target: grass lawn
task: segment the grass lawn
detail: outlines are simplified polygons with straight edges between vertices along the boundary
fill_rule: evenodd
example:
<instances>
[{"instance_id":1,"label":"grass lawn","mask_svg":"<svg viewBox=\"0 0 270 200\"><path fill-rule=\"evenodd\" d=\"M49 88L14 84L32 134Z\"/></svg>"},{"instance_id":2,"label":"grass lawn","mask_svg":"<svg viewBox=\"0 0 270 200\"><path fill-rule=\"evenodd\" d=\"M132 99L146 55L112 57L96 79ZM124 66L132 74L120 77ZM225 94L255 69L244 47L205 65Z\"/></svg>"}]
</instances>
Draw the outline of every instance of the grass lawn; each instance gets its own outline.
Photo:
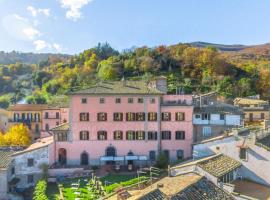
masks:
<instances>
[{"instance_id":1,"label":"grass lawn","mask_svg":"<svg viewBox=\"0 0 270 200\"><path fill-rule=\"evenodd\" d=\"M81 198L83 200L89 200L94 199L92 200L99 198L97 197L98 193L94 190L96 189L90 190L89 191L89 186L87 186L87 185L91 179L89 178L73 178L75 179L66 180L61 183L63 186L63 193L66 200L73 200L77 197ZM105 185L105 181L107 181L111 184L115 185L122 182L128 181L136 177L137 176L131 175L114 175L110 174L101 178L100 181L102 182L103 186ZM78 190L72 189L72 183L78 183L79 181L79 188ZM57 197L52 195L51 196L53 197L48 199L57 199ZM82 193L80 195L76 195L74 191ZM107 190L106 188L105 186L105 190ZM106 186L109 187L111 186ZM54 192L49 192L52 193Z\"/></svg>"}]
</instances>

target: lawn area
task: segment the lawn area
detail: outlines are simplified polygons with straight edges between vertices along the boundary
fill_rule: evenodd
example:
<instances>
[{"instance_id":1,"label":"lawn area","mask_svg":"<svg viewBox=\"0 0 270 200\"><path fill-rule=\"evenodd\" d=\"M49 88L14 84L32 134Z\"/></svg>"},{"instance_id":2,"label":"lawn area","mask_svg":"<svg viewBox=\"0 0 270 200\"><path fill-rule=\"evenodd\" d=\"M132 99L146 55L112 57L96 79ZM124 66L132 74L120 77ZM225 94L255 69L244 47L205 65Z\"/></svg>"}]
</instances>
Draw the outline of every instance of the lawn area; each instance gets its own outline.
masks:
<instances>
[{"instance_id":1,"label":"lawn area","mask_svg":"<svg viewBox=\"0 0 270 200\"><path fill-rule=\"evenodd\" d=\"M89 178L75 178L69 180L67 179L61 183L63 187L62 191L64 196L66 200L73 200L78 197L82 199L82 200L86 200L97 199L99 196L98 190L93 186L90 184L94 185L94 182ZM111 192L116 188L122 185L122 183L125 183L125 185L133 184L137 176L133 175L115 175L111 174L101 178L100 180L106 192ZM57 196L52 194L54 192L50 192L52 198L48 198L51 199L57 199ZM74 184L77 184L75 183L79 184L79 188L77 189L74 188ZM105 188L105 181L107 185ZM79 194L74 194L77 192Z\"/></svg>"}]
</instances>

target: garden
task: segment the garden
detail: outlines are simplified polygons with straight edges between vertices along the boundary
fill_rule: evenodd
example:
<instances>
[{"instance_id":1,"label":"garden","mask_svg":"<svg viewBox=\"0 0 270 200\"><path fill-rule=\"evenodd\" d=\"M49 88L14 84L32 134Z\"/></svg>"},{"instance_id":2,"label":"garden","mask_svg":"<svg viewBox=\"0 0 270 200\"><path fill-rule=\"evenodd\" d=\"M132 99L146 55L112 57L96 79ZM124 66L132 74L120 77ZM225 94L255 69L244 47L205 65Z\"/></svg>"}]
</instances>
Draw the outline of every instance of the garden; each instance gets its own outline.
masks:
<instances>
[{"instance_id":1,"label":"garden","mask_svg":"<svg viewBox=\"0 0 270 200\"><path fill-rule=\"evenodd\" d=\"M35 188L33 200L48 200L46 199L55 200L64 199L67 200L88 200L95 199L112 194L119 189L138 185L146 182L155 176L159 175L156 171L149 174L149 170L145 172L142 171L136 174L109 174L105 176L100 178L93 175L90 177L68 178L63 179L58 181L58 184L52 183L47 184L46 180L42 180L38 182Z\"/></svg>"}]
</instances>

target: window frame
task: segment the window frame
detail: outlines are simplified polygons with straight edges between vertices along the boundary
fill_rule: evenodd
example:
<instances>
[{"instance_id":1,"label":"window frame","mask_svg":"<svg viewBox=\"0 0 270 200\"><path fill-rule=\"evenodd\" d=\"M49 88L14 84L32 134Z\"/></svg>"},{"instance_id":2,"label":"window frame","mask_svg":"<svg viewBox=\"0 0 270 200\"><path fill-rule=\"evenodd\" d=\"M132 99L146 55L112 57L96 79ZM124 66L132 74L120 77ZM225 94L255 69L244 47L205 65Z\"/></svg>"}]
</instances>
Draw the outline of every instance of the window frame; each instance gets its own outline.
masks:
<instances>
[{"instance_id":1,"label":"window frame","mask_svg":"<svg viewBox=\"0 0 270 200\"><path fill-rule=\"evenodd\" d=\"M171 131L161 131L161 139L164 140L171 140Z\"/></svg>"},{"instance_id":2,"label":"window frame","mask_svg":"<svg viewBox=\"0 0 270 200\"><path fill-rule=\"evenodd\" d=\"M183 130L179 131L175 131L175 140L185 140L185 131L181 131Z\"/></svg>"},{"instance_id":3,"label":"window frame","mask_svg":"<svg viewBox=\"0 0 270 200\"><path fill-rule=\"evenodd\" d=\"M79 121L82 122L89 121L89 112L83 112L79 113Z\"/></svg>"},{"instance_id":4,"label":"window frame","mask_svg":"<svg viewBox=\"0 0 270 200\"><path fill-rule=\"evenodd\" d=\"M149 131L147 132L148 140L157 140L157 131Z\"/></svg>"},{"instance_id":5,"label":"window frame","mask_svg":"<svg viewBox=\"0 0 270 200\"><path fill-rule=\"evenodd\" d=\"M34 159L32 158L28 158L27 161L27 167L33 167L34 165ZM31 162L30 163L30 161L31 161Z\"/></svg>"},{"instance_id":6,"label":"window frame","mask_svg":"<svg viewBox=\"0 0 270 200\"><path fill-rule=\"evenodd\" d=\"M148 112L148 121L157 121L157 113L155 112Z\"/></svg>"},{"instance_id":7,"label":"window frame","mask_svg":"<svg viewBox=\"0 0 270 200\"><path fill-rule=\"evenodd\" d=\"M185 121L185 112L176 112L175 115L175 121Z\"/></svg>"},{"instance_id":8,"label":"window frame","mask_svg":"<svg viewBox=\"0 0 270 200\"><path fill-rule=\"evenodd\" d=\"M162 112L161 117L163 122L164 121L171 121L171 113L169 112ZM165 119L165 115L168 114L168 118L166 117ZM167 119L166 120L166 118L167 118Z\"/></svg>"},{"instance_id":9,"label":"window frame","mask_svg":"<svg viewBox=\"0 0 270 200\"><path fill-rule=\"evenodd\" d=\"M81 98L81 104L87 104L87 98Z\"/></svg>"},{"instance_id":10,"label":"window frame","mask_svg":"<svg viewBox=\"0 0 270 200\"><path fill-rule=\"evenodd\" d=\"M90 136L89 138L89 132L90 131L84 130L79 132L79 136L81 141L85 141L89 140Z\"/></svg>"},{"instance_id":11,"label":"window frame","mask_svg":"<svg viewBox=\"0 0 270 200\"><path fill-rule=\"evenodd\" d=\"M121 112L116 112L114 113L113 114L113 120L116 121L123 121L123 113ZM119 115L121 116L116 116Z\"/></svg>"},{"instance_id":12,"label":"window frame","mask_svg":"<svg viewBox=\"0 0 270 200\"><path fill-rule=\"evenodd\" d=\"M107 131L105 131L101 130L103 131L98 131L97 134L97 140L104 141L102 140L107 140Z\"/></svg>"},{"instance_id":13,"label":"window frame","mask_svg":"<svg viewBox=\"0 0 270 200\"><path fill-rule=\"evenodd\" d=\"M131 130L127 130L129 131L126 131L126 140L131 141L137 140L136 139L136 132ZM129 137L130 136L132 137Z\"/></svg>"},{"instance_id":14,"label":"window frame","mask_svg":"<svg viewBox=\"0 0 270 200\"><path fill-rule=\"evenodd\" d=\"M105 112L101 112L97 113L97 121L107 121L107 113Z\"/></svg>"},{"instance_id":15,"label":"window frame","mask_svg":"<svg viewBox=\"0 0 270 200\"><path fill-rule=\"evenodd\" d=\"M114 132L114 140L123 140L123 131L117 130L115 131ZM118 137L117 138L117 136L118 136Z\"/></svg>"}]
</instances>

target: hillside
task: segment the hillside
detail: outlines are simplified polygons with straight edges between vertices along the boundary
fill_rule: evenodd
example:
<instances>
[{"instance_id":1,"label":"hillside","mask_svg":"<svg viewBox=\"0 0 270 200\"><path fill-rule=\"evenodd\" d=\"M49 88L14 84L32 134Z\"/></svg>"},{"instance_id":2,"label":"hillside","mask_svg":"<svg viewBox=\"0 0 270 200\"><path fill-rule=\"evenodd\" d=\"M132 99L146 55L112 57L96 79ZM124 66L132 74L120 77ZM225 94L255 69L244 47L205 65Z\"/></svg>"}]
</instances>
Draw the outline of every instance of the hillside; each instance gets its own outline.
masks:
<instances>
[{"instance_id":1,"label":"hillside","mask_svg":"<svg viewBox=\"0 0 270 200\"><path fill-rule=\"evenodd\" d=\"M145 46L120 52L114 49L108 44L100 44L77 55L73 56L49 56L46 61L42 61L34 64L19 63L4 65L0 65L0 95L0 106L4 107L8 106L10 102L26 101L30 103L62 102L68 92L74 90L86 88L100 81L113 80L120 80L124 77L127 79L142 79L146 81L155 76L163 75L168 78L168 85L169 93L175 93L177 88L181 88L185 93L200 93L212 91L214 90L226 98L231 98L259 94L266 99L270 99L270 45L245 46L241 45L221 45L205 43L179 44L168 46L161 46L150 48Z\"/></svg>"},{"instance_id":2,"label":"hillside","mask_svg":"<svg viewBox=\"0 0 270 200\"><path fill-rule=\"evenodd\" d=\"M14 64L17 62L23 63L26 64L37 64L41 62L47 61L49 57L56 57L67 58L71 56L62 54L42 53L25 53L13 51L11 52L6 52L0 51L0 64L4 64L6 65L10 64Z\"/></svg>"}]
</instances>

